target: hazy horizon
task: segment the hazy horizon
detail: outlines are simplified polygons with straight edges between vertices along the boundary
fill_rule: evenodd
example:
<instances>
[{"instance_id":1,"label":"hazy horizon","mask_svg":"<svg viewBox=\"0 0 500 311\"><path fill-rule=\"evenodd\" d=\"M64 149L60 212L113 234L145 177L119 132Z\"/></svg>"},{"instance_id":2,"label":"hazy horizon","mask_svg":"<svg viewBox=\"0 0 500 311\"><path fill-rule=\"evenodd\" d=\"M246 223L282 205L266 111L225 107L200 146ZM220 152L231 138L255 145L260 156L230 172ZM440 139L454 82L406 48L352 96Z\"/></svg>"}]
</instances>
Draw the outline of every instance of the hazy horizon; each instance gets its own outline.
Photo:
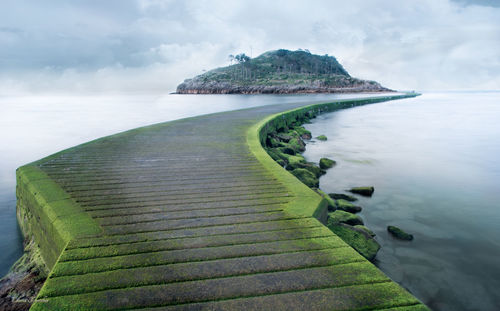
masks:
<instances>
[{"instance_id":1,"label":"hazy horizon","mask_svg":"<svg viewBox=\"0 0 500 311\"><path fill-rule=\"evenodd\" d=\"M254 57L266 51L282 48L293 50L307 49L316 54L334 55L352 76L364 79L375 80L392 89L428 91L461 90L500 90L500 8L498 2L490 0L446 0L406 1L404 5L395 5L393 1L385 0L369 1L354 0L348 3L337 1L313 1L308 3L297 1L241 1L228 3L224 1L126 0L69 2L58 0L42 2L22 0L6 0L0 13L0 95L10 94L67 93L77 94L112 93L166 93L174 91L177 84L206 70L229 65L228 54L245 53Z\"/></svg>"}]
</instances>

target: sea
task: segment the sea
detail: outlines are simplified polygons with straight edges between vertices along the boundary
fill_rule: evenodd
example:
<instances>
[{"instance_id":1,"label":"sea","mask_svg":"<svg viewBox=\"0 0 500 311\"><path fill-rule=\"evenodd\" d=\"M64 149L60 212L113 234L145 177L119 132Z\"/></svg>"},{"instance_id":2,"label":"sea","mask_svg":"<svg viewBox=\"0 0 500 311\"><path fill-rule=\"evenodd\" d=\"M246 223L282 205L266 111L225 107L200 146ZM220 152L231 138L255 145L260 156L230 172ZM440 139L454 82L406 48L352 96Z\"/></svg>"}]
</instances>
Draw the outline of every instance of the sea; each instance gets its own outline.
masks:
<instances>
[{"instance_id":1,"label":"sea","mask_svg":"<svg viewBox=\"0 0 500 311\"><path fill-rule=\"evenodd\" d=\"M310 161L318 162L321 157L333 158L338 164L320 178L320 188L326 192L341 193L354 186L375 186L375 194L370 198L360 198L357 204L364 208L360 215L367 226L377 234L376 239L382 246L374 262L380 269L434 310L500 310L500 139L500 92L478 92L427 92L418 97L368 105L320 115L305 127L315 135L327 135L328 141L310 140L303 155ZM148 95L137 94L75 95L0 96L0 245L0 276L8 272L9 268L22 254L22 237L15 217L15 168L59 151L87 141L133 128L192 116L273 104L328 101L341 98L364 97L370 94L312 95L181 95L170 94ZM414 235L412 242L395 240L386 231L387 225L395 225Z\"/></svg>"}]
</instances>

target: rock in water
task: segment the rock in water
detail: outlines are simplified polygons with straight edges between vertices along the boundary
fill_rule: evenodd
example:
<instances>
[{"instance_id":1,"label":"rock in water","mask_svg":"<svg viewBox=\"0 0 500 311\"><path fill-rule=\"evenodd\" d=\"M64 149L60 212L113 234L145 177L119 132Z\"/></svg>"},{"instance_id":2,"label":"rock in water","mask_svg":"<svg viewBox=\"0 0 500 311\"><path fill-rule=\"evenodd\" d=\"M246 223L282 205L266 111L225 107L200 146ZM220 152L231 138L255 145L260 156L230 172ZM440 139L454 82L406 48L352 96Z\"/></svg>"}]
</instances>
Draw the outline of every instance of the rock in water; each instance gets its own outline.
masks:
<instances>
[{"instance_id":1,"label":"rock in water","mask_svg":"<svg viewBox=\"0 0 500 311\"><path fill-rule=\"evenodd\" d=\"M409 234L404 231L401 229L395 226L388 226L387 229L388 232L393 236L398 239L411 241L414 238L412 234Z\"/></svg>"},{"instance_id":2,"label":"rock in water","mask_svg":"<svg viewBox=\"0 0 500 311\"><path fill-rule=\"evenodd\" d=\"M335 161L327 158L321 158L319 162L319 167L322 169L328 169L334 166L336 163Z\"/></svg>"},{"instance_id":3,"label":"rock in water","mask_svg":"<svg viewBox=\"0 0 500 311\"><path fill-rule=\"evenodd\" d=\"M348 191L353 193L365 196L372 196L372 195L374 191L374 187L355 187L348 190Z\"/></svg>"},{"instance_id":4,"label":"rock in water","mask_svg":"<svg viewBox=\"0 0 500 311\"><path fill-rule=\"evenodd\" d=\"M349 195L343 194L333 193L329 193L329 196L334 199L336 200L341 199L352 202L357 201L357 198L354 197Z\"/></svg>"},{"instance_id":5,"label":"rock in water","mask_svg":"<svg viewBox=\"0 0 500 311\"><path fill-rule=\"evenodd\" d=\"M367 227L363 225L355 225L357 226L353 226L357 229L363 230L365 232L371 236L374 237L377 235L371 230Z\"/></svg>"},{"instance_id":6,"label":"rock in water","mask_svg":"<svg viewBox=\"0 0 500 311\"><path fill-rule=\"evenodd\" d=\"M358 216L348 212L340 210L335 211L327 214L329 215L328 222L331 223L343 223L348 224L352 226L358 225L362 225L364 224L362 219Z\"/></svg>"},{"instance_id":7,"label":"rock in water","mask_svg":"<svg viewBox=\"0 0 500 311\"><path fill-rule=\"evenodd\" d=\"M311 188L318 188L319 186L319 181L318 179L313 173L306 169L301 168L297 168L290 172L297 178L306 185Z\"/></svg>"},{"instance_id":8,"label":"rock in water","mask_svg":"<svg viewBox=\"0 0 500 311\"><path fill-rule=\"evenodd\" d=\"M321 141L326 141L327 139L328 138L324 135L319 135L321 136L318 136L315 138Z\"/></svg>"},{"instance_id":9,"label":"rock in water","mask_svg":"<svg viewBox=\"0 0 500 311\"><path fill-rule=\"evenodd\" d=\"M345 200L341 199L337 200L336 199L336 203L337 209L347 212L352 213L356 213L361 212L362 208L359 206L354 205L351 203Z\"/></svg>"},{"instance_id":10,"label":"rock in water","mask_svg":"<svg viewBox=\"0 0 500 311\"><path fill-rule=\"evenodd\" d=\"M377 253L380 248L379 243L368 233L363 230L346 224L340 223L341 224L328 221L327 227L338 236L345 242L356 250L356 251L367 259L371 261L375 258Z\"/></svg>"}]
</instances>

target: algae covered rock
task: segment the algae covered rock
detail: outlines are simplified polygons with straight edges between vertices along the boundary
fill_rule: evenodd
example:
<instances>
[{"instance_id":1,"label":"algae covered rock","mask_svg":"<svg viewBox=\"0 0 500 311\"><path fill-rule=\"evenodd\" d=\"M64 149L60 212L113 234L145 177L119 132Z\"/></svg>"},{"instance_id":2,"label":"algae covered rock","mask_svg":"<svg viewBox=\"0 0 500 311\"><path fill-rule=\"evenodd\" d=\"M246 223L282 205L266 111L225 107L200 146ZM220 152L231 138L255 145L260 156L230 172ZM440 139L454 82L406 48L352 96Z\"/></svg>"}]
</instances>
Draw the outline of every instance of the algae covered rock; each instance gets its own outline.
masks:
<instances>
[{"instance_id":1,"label":"algae covered rock","mask_svg":"<svg viewBox=\"0 0 500 311\"><path fill-rule=\"evenodd\" d=\"M328 202L328 211L331 212L335 211L337 209L335 200L334 200L327 194L321 190L319 189L315 190Z\"/></svg>"},{"instance_id":2,"label":"algae covered rock","mask_svg":"<svg viewBox=\"0 0 500 311\"><path fill-rule=\"evenodd\" d=\"M327 158L321 158L319 162L319 167L322 169L327 169L333 167L336 163L335 161Z\"/></svg>"},{"instance_id":3,"label":"algae covered rock","mask_svg":"<svg viewBox=\"0 0 500 311\"><path fill-rule=\"evenodd\" d=\"M401 229L395 226L388 226L387 229L388 232L393 236L398 239L410 241L414 238L412 234L409 234L404 231Z\"/></svg>"},{"instance_id":4,"label":"algae covered rock","mask_svg":"<svg viewBox=\"0 0 500 311\"><path fill-rule=\"evenodd\" d=\"M276 160L276 161L280 166L285 167L286 166L286 162L284 160L280 159Z\"/></svg>"},{"instance_id":5,"label":"algae covered rock","mask_svg":"<svg viewBox=\"0 0 500 311\"><path fill-rule=\"evenodd\" d=\"M298 168L303 168L308 170L314 174L315 174L315 176L319 178L322 175L326 173L325 171L321 169L313 163L293 162L294 163L290 163L286 168L287 170L291 171Z\"/></svg>"},{"instance_id":6,"label":"algae covered rock","mask_svg":"<svg viewBox=\"0 0 500 311\"><path fill-rule=\"evenodd\" d=\"M377 235L371 230L367 227L363 225L357 225L353 227L360 230L361 230L365 232L371 236L374 237Z\"/></svg>"},{"instance_id":7,"label":"algae covered rock","mask_svg":"<svg viewBox=\"0 0 500 311\"><path fill-rule=\"evenodd\" d=\"M292 148L296 150L296 152L301 152L305 151L305 145L303 141L299 138L293 138L289 141L288 146L288 147Z\"/></svg>"},{"instance_id":8,"label":"algae covered rock","mask_svg":"<svg viewBox=\"0 0 500 311\"><path fill-rule=\"evenodd\" d=\"M328 138L324 135L320 135L315 138L321 141L326 141L327 139Z\"/></svg>"},{"instance_id":9,"label":"algae covered rock","mask_svg":"<svg viewBox=\"0 0 500 311\"><path fill-rule=\"evenodd\" d=\"M296 150L294 148L288 147L281 147L277 149L279 150L279 151L285 154L292 155L296 155Z\"/></svg>"},{"instance_id":10,"label":"algae covered rock","mask_svg":"<svg viewBox=\"0 0 500 311\"><path fill-rule=\"evenodd\" d=\"M297 168L290 172L297 178L306 185L311 188L315 188L319 187L319 181L318 179L313 173L306 169L301 168Z\"/></svg>"},{"instance_id":11,"label":"algae covered rock","mask_svg":"<svg viewBox=\"0 0 500 311\"><path fill-rule=\"evenodd\" d=\"M336 200L341 199L351 202L357 201L357 198L354 197L349 195L344 194L332 193L327 194L332 198Z\"/></svg>"},{"instance_id":12,"label":"algae covered rock","mask_svg":"<svg viewBox=\"0 0 500 311\"><path fill-rule=\"evenodd\" d=\"M363 230L346 224L340 223L336 223L328 221L328 228L345 242L356 250L360 254L367 259L371 261L375 258L377 253L380 248L380 244L369 234Z\"/></svg>"},{"instance_id":13,"label":"algae covered rock","mask_svg":"<svg viewBox=\"0 0 500 311\"><path fill-rule=\"evenodd\" d=\"M312 136L311 132L300 126L298 127L296 127L295 130L299 135L302 139L309 140L313 137Z\"/></svg>"},{"instance_id":14,"label":"algae covered rock","mask_svg":"<svg viewBox=\"0 0 500 311\"><path fill-rule=\"evenodd\" d=\"M356 213L361 212L362 208L351 203L350 202L343 199L338 199L340 200L336 200L337 208L338 209L347 212L352 213Z\"/></svg>"},{"instance_id":15,"label":"algae covered rock","mask_svg":"<svg viewBox=\"0 0 500 311\"><path fill-rule=\"evenodd\" d=\"M340 210L336 210L336 211L329 213L328 214L329 218L328 219L328 223L338 223L336 224L343 223L348 224L353 226L358 225L364 225L362 218L354 214L344 211Z\"/></svg>"},{"instance_id":16,"label":"algae covered rock","mask_svg":"<svg viewBox=\"0 0 500 311\"><path fill-rule=\"evenodd\" d=\"M278 133L276 136L278 139L286 143L288 143L293 137L291 135L284 133Z\"/></svg>"},{"instance_id":17,"label":"algae covered rock","mask_svg":"<svg viewBox=\"0 0 500 311\"><path fill-rule=\"evenodd\" d=\"M372 196L372 195L374 192L374 187L356 187L352 188L348 191L350 192L361 195L366 196Z\"/></svg>"},{"instance_id":18,"label":"algae covered rock","mask_svg":"<svg viewBox=\"0 0 500 311\"><path fill-rule=\"evenodd\" d=\"M286 156L277 149L271 148L267 148L266 151L271 158L275 161L283 161L286 165L289 161L288 160L288 157Z\"/></svg>"}]
</instances>

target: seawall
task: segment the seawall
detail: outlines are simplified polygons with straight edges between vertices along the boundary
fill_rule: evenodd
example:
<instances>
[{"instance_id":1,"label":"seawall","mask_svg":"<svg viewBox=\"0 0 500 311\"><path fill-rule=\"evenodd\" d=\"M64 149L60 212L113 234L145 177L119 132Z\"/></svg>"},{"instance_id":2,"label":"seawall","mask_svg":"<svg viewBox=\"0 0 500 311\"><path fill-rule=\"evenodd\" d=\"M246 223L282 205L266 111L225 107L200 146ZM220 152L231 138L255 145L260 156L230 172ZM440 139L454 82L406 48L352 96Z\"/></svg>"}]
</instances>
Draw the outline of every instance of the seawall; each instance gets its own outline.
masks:
<instances>
[{"instance_id":1,"label":"seawall","mask_svg":"<svg viewBox=\"0 0 500 311\"><path fill-rule=\"evenodd\" d=\"M300 258L288 268L277 268L271 263L275 255L263 250L256 253L252 243L259 247L263 240L276 241L284 254L316 250L341 249L347 262L362 263L362 268L346 267L350 274L359 271L365 282L349 280L341 286L352 286L357 295L380 293L379 299L374 302L374 306L411 306L412 310L422 307L417 300L389 280L318 222L326 219L326 202L317 194L299 181L272 160L261 146L268 133L300 119L307 113L317 114L349 107L414 96L409 94L365 99L353 99L310 105L297 104L294 108L273 106L205 116L150 126L107 137L66 150L18 169L17 174L18 220L26 238L34 240L48 269L51 273L34 306L34 310L64 309L69 308L91 309L104 307L108 309L197 304L202 303L208 307L219 306L240 308L251 305L262 306L284 299L283 294L297 292L294 286L282 288L270 283L264 298L262 290L250 286L230 294L224 284L244 279L269 277L269 273L284 275L300 270L307 274L307 269L333 264L334 260L322 253L314 256L306 262ZM191 249L187 240L193 236L204 240L195 250L204 253L207 247L214 251L213 239L206 239L207 234L218 239L222 232L236 236L230 242L215 245L227 247L212 255L223 264L229 261L256 260L255 255L266 256L266 264L253 272L231 267L221 280L217 271L203 277L188 275L176 280L177 284L161 275L147 282L150 274L162 267L164 273L186 261L191 265L210 265L185 258L167 264L164 258L151 263L152 255L172 248L169 243L175 243L175 249ZM183 299L173 301L156 292L152 286L159 286L174 293L190 292ZM307 239L292 248L292 239L284 233L295 228L302 230ZM198 290L209 286L209 280L220 289L208 296L191 292L194 281ZM138 292L150 291L151 298L124 302L118 299ZM302 294L325 287L337 291L337 285L313 284L300 290ZM183 161L195 159L200 171L194 174ZM246 241L238 256L230 255L239 239ZM130 266L120 261L131 256L143 263ZM258 240L248 240L250 232L262 232ZM302 299L299 294L293 294L291 300ZM309 260L318 260L322 262L311 266ZM192 193L199 193L205 200L200 200ZM102 273L103 282L94 284ZM158 238L167 233L170 237ZM137 246L141 251L131 251ZM312 234L308 228L315 228Z\"/></svg>"}]
</instances>

